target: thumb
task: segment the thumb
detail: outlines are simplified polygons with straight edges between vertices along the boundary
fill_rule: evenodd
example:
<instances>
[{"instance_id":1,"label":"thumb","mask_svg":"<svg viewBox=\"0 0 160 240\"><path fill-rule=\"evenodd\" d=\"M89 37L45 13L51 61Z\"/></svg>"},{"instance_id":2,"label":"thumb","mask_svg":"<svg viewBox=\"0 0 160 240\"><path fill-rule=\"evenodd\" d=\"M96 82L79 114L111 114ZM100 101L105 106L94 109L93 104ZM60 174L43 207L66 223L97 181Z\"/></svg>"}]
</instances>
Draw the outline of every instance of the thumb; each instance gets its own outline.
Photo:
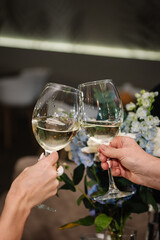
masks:
<instances>
[{"instance_id":1,"label":"thumb","mask_svg":"<svg viewBox=\"0 0 160 240\"><path fill-rule=\"evenodd\" d=\"M42 161L46 161L50 162L51 165L53 165L57 162L59 157L57 152L53 152L46 157L42 159Z\"/></svg>"},{"instance_id":2,"label":"thumb","mask_svg":"<svg viewBox=\"0 0 160 240\"><path fill-rule=\"evenodd\" d=\"M110 146L111 146L115 148L122 148L126 140L126 137L121 136L117 136L111 141Z\"/></svg>"},{"instance_id":3,"label":"thumb","mask_svg":"<svg viewBox=\"0 0 160 240\"><path fill-rule=\"evenodd\" d=\"M108 158L110 158L121 159L122 155L121 149L119 149L109 146L104 145L100 145L98 151Z\"/></svg>"}]
</instances>

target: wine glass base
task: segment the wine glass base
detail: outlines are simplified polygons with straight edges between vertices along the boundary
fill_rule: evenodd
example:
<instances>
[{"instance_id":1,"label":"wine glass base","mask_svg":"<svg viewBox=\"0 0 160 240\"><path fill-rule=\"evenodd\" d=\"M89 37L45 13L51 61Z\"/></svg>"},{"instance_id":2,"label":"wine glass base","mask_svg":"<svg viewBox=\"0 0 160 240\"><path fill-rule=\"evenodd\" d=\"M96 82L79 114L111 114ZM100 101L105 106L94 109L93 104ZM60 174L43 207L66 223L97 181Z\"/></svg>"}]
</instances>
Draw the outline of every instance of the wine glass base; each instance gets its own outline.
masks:
<instances>
[{"instance_id":1,"label":"wine glass base","mask_svg":"<svg viewBox=\"0 0 160 240\"><path fill-rule=\"evenodd\" d=\"M39 203L36 207L39 209L47 210L51 212L56 212L56 209L54 209L42 203L40 205Z\"/></svg>"},{"instance_id":2,"label":"wine glass base","mask_svg":"<svg viewBox=\"0 0 160 240\"><path fill-rule=\"evenodd\" d=\"M117 199L122 198L133 195L135 192L136 191L126 191L128 192L117 190L119 189L112 189L108 190L108 192L101 196L95 197L94 198L95 201L103 201L113 199Z\"/></svg>"}]
</instances>

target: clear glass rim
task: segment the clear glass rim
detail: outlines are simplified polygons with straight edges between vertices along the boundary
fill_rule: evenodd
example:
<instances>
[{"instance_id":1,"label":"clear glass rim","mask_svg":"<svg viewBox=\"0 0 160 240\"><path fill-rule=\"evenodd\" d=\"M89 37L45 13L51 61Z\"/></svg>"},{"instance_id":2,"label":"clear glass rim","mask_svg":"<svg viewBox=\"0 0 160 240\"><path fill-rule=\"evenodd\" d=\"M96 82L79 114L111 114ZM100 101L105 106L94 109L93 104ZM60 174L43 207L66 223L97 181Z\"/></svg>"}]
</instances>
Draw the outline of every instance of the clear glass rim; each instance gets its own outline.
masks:
<instances>
[{"instance_id":1,"label":"clear glass rim","mask_svg":"<svg viewBox=\"0 0 160 240\"><path fill-rule=\"evenodd\" d=\"M68 91L71 93L76 93L74 92L81 94L82 94L82 91L80 89L76 88L73 87L68 85L51 82L48 82L45 86L45 90L46 88L51 86L52 87L57 88L57 90L61 90L65 91L67 88L67 92Z\"/></svg>"},{"instance_id":2,"label":"clear glass rim","mask_svg":"<svg viewBox=\"0 0 160 240\"><path fill-rule=\"evenodd\" d=\"M78 85L78 89L80 86L85 86L94 85L104 83L108 82L106 83L113 83L112 79L101 79L103 80L98 80L87 82L82 83Z\"/></svg>"}]
</instances>

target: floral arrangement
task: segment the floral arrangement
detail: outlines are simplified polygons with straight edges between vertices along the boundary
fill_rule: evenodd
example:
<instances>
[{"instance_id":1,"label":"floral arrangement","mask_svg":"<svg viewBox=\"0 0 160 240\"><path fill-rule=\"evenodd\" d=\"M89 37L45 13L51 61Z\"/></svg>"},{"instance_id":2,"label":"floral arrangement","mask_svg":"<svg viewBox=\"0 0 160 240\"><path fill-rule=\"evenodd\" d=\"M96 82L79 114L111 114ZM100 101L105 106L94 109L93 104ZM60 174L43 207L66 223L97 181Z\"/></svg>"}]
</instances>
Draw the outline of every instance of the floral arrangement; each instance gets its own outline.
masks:
<instances>
[{"instance_id":1,"label":"floral arrangement","mask_svg":"<svg viewBox=\"0 0 160 240\"><path fill-rule=\"evenodd\" d=\"M97 195L107 192L108 188L108 173L101 168L97 152L98 143L94 142L92 138L88 138L84 131L82 129L72 141L69 147L69 158L75 162L77 165L72 174L69 170L67 165L66 168L69 174L64 173L59 179L65 183L60 189L66 189L75 192L80 181L84 181L84 189L79 189L81 194L77 200L77 204L79 205L83 202L84 205L88 210L89 215L66 224L59 229L64 229L81 225L88 226L94 224L97 232L99 232L108 229L111 234L116 234L117 237L111 239L121 239L120 237L123 233L126 220L130 217L131 213L142 213L148 211L150 204L157 212L157 204L155 200L153 190L146 187L137 185L121 177L114 178L117 186L121 191L126 190L126 188L134 189L135 193L132 197L126 197L122 199L115 199L103 201L94 201L93 198ZM143 90L141 92L136 94L137 103L129 103L126 107L128 114L123 124L120 135L125 135L134 136L138 144L146 151L152 154L155 150L154 147L157 146L155 141L158 131L159 118L151 116L151 111L157 92L147 92Z\"/></svg>"},{"instance_id":2,"label":"floral arrangement","mask_svg":"<svg viewBox=\"0 0 160 240\"><path fill-rule=\"evenodd\" d=\"M153 117L151 114L152 106L156 96L158 95L158 92L147 92L143 90L139 93L135 94L136 100L137 98L137 102L136 104L132 103L132 102L126 105L126 110L127 108L128 113L127 117L122 127L122 131L126 132L127 133L131 133L135 134L137 143L147 152L151 154L157 155L157 143L155 146L155 138L157 135L158 130L157 126L159 125L159 118L157 117Z\"/></svg>"}]
</instances>

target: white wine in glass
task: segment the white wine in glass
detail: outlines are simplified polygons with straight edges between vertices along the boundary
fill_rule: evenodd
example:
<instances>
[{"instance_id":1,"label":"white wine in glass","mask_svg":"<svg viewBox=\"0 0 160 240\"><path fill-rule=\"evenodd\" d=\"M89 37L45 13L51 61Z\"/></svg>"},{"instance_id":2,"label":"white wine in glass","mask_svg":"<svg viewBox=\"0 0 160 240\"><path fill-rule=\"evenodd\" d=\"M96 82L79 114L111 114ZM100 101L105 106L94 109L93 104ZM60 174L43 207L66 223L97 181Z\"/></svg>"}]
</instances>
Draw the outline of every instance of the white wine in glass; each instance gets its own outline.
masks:
<instances>
[{"instance_id":1,"label":"white wine in glass","mask_svg":"<svg viewBox=\"0 0 160 240\"><path fill-rule=\"evenodd\" d=\"M101 145L101 143L110 142L119 132L119 128L120 130L121 123L119 123L111 124L110 122L108 123L107 121L102 123L101 121L84 121L83 124L83 128L84 128L87 135L93 139L98 140Z\"/></svg>"},{"instance_id":2,"label":"white wine in glass","mask_svg":"<svg viewBox=\"0 0 160 240\"><path fill-rule=\"evenodd\" d=\"M41 147L45 150L45 156L49 155L52 151L58 151L62 149L69 144L72 139L76 134L80 128L81 118L82 95L81 91L75 88L55 83L48 83L45 87L40 96L34 108L32 118L32 122L33 132L37 141ZM40 208L45 208L48 210L53 211L53 209L48 209L43 205L41 203Z\"/></svg>"},{"instance_id":3,"label":"white wine in glass","mask_svg":"<svg viewBox=\"0 0 160 240\"><path fill-rule=\"evenodd\" d=\"M82 91L84 96L83 101L82 127L85 129L87 135L93 139L93 140L99 144L104 144L109 145L110 141L119 133L120 128L123 121L123 108L122 103L117 90L115 86L112 81L113 80L102 80L84 83L79 85L79 89ZM103 195L93 198L97 201L103 201L108 199L121 198L130 195L134 193L133 191L123 192L118 189L115 184L111 171L111 166L109 158L107 161L109 166L108 174L109 178L109 185L108 192Z\"/></svg>"},{"instance_id":4,"label":"white wine in glass","mask_svg":"<svg viewBox=\"0 0 160 240\"><path fill-rule=\"evenodd\" d=\"M75 121L74 123L72 122L68 119L63 119L54 117L37 117L32 120L33 130L34 133L39 145L49 153L53 152L54 151L58 151L66 146L76 134L79 129L80 125L79 122Z\"/></svg>"}]
</instances>

